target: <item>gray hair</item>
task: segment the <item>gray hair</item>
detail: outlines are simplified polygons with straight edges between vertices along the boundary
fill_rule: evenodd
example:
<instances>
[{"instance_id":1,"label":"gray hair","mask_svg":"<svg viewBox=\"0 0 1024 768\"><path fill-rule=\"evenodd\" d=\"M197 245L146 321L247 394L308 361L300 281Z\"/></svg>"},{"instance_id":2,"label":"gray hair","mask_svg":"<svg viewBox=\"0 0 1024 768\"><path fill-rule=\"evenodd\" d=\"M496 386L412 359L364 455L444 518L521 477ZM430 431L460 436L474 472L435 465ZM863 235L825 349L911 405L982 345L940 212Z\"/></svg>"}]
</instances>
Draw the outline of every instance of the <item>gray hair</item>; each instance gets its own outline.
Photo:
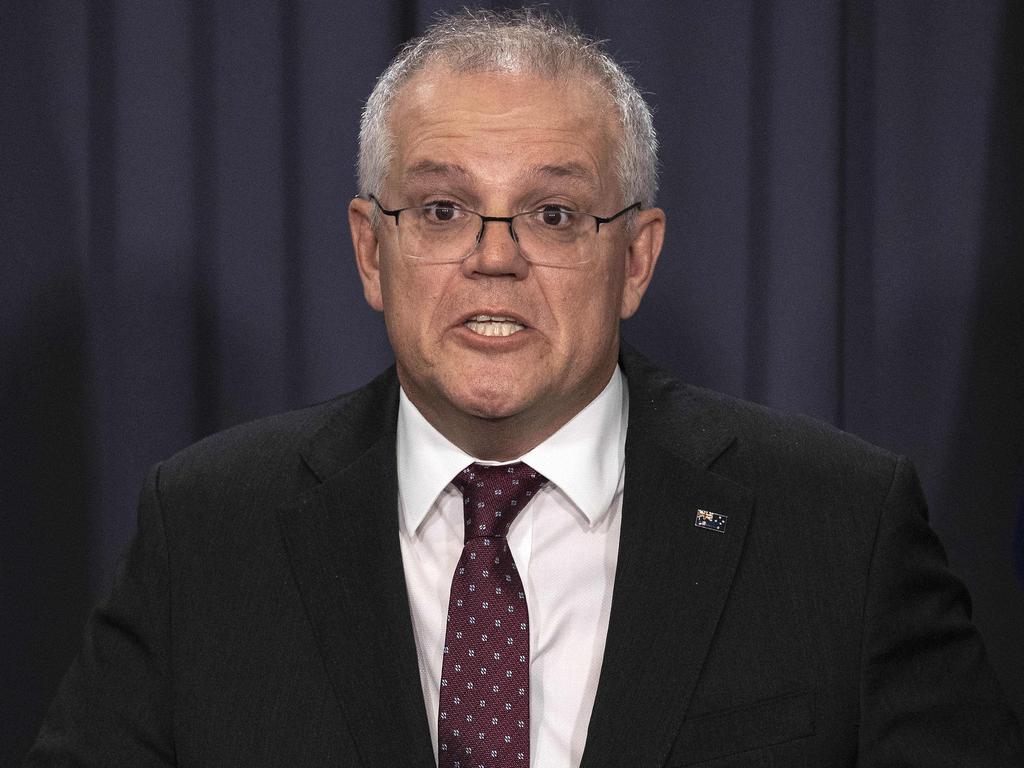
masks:
<instances>
[{"instance_id":1,"label":"gray hair","mask_svg":"<svg viewBox=\"0 0 1024 768\"><path fill-rule=\"evenodd\" d=\"M622 129L617 172L624 205L638 200L645 206L653 205L657 189L657 139L649 107L630 75L607 54L600 42L584 35L570 22L533 7L499 12L466 9L457 14L441 14L422 36L407 43L376 82L363 111L360 128L358 170L360 193L379 194L393 156L393 145L388 123L391 109L401 88L416 74L437 61L459 72L526 72L548 77L582 75L607 93L618 112Z\"/></svg>"}]
</instances>

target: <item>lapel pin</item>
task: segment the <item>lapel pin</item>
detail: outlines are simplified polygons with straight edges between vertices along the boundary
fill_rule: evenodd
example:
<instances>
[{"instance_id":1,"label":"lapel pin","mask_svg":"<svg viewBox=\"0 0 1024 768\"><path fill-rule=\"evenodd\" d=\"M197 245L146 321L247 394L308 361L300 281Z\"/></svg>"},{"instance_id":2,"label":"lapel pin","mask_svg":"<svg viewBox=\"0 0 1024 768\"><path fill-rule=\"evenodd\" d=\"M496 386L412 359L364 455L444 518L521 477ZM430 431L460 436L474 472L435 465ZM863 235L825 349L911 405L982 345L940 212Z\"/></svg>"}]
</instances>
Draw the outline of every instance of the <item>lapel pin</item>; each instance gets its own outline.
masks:
<instances>
[{"instance_id":1,"label":"lapel pin","mask_svg":"<svg viewBox=\"0 0 1024 768\"><path fill-rule=\"evenodd\" d=\"M710 530L718 532L724 532L728 516L701 509L698 509L696 514L695 523L696 527Z\"/></svg>"}]
</instances>

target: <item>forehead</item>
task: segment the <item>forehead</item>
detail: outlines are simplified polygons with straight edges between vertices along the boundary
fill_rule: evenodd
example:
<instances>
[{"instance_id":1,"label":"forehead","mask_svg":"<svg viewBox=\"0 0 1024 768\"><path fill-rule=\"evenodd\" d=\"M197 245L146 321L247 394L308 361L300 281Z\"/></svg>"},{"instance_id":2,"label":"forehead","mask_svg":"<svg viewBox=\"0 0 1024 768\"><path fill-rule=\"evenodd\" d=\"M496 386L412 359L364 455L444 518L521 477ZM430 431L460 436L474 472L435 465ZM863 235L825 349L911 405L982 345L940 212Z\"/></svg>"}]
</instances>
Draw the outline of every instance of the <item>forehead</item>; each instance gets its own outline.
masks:
<instances>
[{"instance_id":1,"label":"forehead","mask_svg":"<svg viewBox=\"0 0 1024 768\"><path fill-rule=\"evenodd\" d=\"M436 64L413 77L398 94L389 119L394 151L388 176L393 183L406 184L441 176L469 183L517 184L522 178L548 177L602 191L616 185L615 160L621 129L609 95L585 79L568 77L548 78L526 73L460 73Z\"/></svg>"}]
</instances>

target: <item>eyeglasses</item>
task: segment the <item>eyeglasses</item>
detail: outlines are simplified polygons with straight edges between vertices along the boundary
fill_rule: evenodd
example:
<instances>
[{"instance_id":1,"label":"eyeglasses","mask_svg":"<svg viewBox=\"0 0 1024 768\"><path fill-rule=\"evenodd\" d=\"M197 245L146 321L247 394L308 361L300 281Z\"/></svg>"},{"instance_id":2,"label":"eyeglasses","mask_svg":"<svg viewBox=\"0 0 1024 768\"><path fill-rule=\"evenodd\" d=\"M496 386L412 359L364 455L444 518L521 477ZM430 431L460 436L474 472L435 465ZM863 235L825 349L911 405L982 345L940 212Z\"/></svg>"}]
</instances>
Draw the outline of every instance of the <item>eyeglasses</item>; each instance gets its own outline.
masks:
<instances>
[{"instance_id":1,"label":"eyeglasses","mask_svg":"<svg viewBox=\"0 0 1024 768\"><path fill-rule=\"evenodd\" d=\"M393 217L398 231L399 249L404 256L429 263L449 263L462 262L474 252L482 239L486 222L502 222L508 224L510 235L522 256L533 264L556 267L572 267L588 263L593 257L600 227L641 206L639 201L608 217L601 217L552 205L507 217L487 216L446 201L391 210L386 209L372 193L369 197L385 215Z\"/></svg>"}]
</instances>

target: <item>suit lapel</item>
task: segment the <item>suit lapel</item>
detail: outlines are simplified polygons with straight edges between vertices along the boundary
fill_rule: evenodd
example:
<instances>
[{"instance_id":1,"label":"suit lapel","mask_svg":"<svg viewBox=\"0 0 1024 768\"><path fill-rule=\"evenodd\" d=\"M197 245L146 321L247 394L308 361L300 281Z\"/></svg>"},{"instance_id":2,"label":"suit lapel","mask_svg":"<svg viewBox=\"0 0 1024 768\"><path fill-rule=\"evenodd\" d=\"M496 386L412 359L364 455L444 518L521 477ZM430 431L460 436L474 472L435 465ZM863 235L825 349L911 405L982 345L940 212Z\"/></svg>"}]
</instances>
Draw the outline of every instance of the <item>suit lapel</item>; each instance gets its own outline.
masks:
<instances>
[{"instance_id":1,"label":"suit lapel","mask_svg":"<svg viewBox=\"0 0 1024 768\"><path fill-rule=\"evenodd\" d=\"M364 766L435 766L424 708L398 535L394 424L397 390L389 384L350 403L339 417L316 437L305 454L306 463L325 481L278 514L292 567L331 682Z\"/></svg>"},{"instance_id":2,"label":"suit lapel","mask_svg":"<svg viewBox=\"0 0 1024 768\"><path fill-rule=\"evenodd\" d=\"M672 382L672 391L657 392L657 374L638 370L639 363L626 354L623 361L630 387L630 414L620 547L605 654L581 768L662 765L683 720L725 602L741 552L753 504L749 491L705 469L732 441L721 425L702 423L703 414L688 408L686 390ZM698 509L726 516L725 528L721 532L694 526Z\"/></svg>"}]
</instances>

